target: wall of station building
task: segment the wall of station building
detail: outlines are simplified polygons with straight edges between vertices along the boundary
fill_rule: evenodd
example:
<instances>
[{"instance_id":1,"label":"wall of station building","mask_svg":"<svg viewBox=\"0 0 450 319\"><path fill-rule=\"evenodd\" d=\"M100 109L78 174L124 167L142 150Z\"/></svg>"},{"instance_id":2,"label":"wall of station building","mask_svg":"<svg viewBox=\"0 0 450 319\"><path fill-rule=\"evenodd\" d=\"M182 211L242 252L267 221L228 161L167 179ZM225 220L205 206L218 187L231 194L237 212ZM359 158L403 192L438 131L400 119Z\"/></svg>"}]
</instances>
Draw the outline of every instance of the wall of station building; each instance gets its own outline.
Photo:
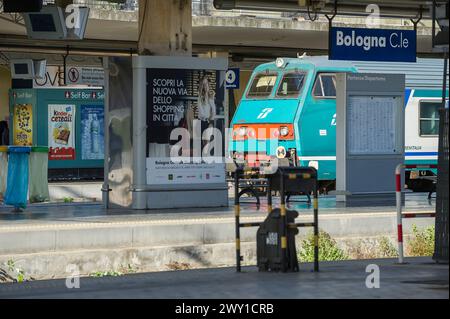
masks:
<instances>
[{"instance_id":1,"label":"wall of station building","mask_svg":"<svg viewBox=\"0 0 450 319\"><path fill-rule=\"evenodd\" d=\"M9 93L8 93L11 87L11 75L9 69L5 66L1 66L0 64L0 121L9 121Z\"/></svg>"}]
</instances>

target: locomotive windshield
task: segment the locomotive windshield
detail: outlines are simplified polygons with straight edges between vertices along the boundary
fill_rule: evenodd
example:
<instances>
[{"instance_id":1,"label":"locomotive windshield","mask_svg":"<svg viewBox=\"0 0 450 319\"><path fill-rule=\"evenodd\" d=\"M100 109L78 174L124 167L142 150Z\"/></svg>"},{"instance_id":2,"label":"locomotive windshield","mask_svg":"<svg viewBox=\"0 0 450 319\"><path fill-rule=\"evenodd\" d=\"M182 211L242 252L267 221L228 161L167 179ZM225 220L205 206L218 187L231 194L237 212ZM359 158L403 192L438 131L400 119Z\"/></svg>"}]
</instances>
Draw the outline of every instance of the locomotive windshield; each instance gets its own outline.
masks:
<instances>
[{"instance_id":1,"label":"locomotive windshield","mask_svg":"<svg viewBox=\"0 0 450 319\"><path fill-rule=\"evenodd\" d=\"M267 97L271 95L274 86L277 79L277 74L275 73L265 74L257 74L254 78L247 95L247 97Z\"/></svg>"},{"instance_id":2,"label":"locomotive windshield","mask_svg":"<svg viewBox=\"0 0 450 319\"><path fill-rule=\"evenodd\" d=\"M279 97L289 97L293 98L298 97L304 84L306 76L306 73L302 72L293 72L284 74L282 79L278 88L277 95Z\"/></svg>"}]
</instances>

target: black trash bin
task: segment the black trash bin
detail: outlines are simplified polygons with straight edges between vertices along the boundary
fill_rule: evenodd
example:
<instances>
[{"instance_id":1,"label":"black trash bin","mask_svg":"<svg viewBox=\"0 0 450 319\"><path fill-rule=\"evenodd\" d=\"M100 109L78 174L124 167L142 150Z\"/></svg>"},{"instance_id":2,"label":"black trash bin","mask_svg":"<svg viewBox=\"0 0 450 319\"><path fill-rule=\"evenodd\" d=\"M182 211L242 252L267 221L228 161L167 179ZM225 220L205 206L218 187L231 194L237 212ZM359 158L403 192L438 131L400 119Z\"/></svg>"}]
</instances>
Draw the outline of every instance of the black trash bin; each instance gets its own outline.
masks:
<instances>
[{"instance_id":1,"label":"black trash bin","mask_svg":"<svg viewBox=\"0 0 450 319\"><path fill-rule=\"evenodd\" d=\"M283 268L281 237L282 229L283 225L281 215L281 210L277 208L272 211L257 231L257 264L259 271L281 271L284 269L289 272L297 272L299 268L295 242L295 237L298 233L298 229L296 227L288 228L287 235L288 248L287 250L286 267ZM294 224L296 219L299 215L297 211L290 210L286 211L288 224Z\"/></svg>"}]
</instances>

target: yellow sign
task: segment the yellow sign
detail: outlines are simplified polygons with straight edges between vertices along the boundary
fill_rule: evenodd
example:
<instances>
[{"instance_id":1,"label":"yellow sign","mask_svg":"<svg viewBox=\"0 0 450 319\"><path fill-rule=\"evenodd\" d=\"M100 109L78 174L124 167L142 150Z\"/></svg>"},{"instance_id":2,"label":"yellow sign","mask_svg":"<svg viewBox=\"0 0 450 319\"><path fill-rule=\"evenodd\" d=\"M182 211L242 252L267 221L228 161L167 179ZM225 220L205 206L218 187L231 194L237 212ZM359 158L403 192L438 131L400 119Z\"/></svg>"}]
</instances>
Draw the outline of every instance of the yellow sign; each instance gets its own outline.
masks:
<instances>
[{"instance_id":1,"label":"yellow sign","mask_svg":"<svg viewBox=\"0 0 450 319\"><path fill-rule=\"evenodd\" d=\"M13 141L14 145L21 146L32 146L33 141L32 140L32 125L33 127L32 120L32 105L28 104L20 104L14 106L14 132Z\"/></svg>"}]
</instances>

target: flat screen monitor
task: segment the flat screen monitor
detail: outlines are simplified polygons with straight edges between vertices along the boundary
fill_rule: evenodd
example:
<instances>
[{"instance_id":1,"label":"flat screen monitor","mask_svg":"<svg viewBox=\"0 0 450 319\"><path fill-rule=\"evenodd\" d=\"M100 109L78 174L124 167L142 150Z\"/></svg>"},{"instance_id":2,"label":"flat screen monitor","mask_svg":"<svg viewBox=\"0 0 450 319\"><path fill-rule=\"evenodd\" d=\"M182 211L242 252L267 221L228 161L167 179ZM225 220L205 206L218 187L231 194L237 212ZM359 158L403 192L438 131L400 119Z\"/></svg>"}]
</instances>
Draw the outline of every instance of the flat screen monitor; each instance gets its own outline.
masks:
<instances>
[{"instance_id":1,"label":"flat screen monitor","mask_svg":"<svg viewBox=\"0 0 450 319\"><path fill-rule=\"evenodd\" d=\"M57 31L54 19L54 16L51 14L45 14L35 13L37 14L30 13L29 16L33 32L55 32Z\"/></svg>"},{"instance_id":2,"label":"flat screen monitor","mask_svg":"<svg viewBox=\"0 0 450 319\"><path fill-rule=\"evenodd\" d=\"M18 63L14 64L14 73L17 75L26 75L30 73L30 65L27 63Z\"/></svg>"},{"instance_id":3,"label":"flat screen monitor","mask_svg":"<svg viewBox=\"0 0 450 319\"><path fill-rule=\"evenodd\" d=\"M28 37L33 39L52 40L65 39L67 35L67 29L65 24L65 20L63 12L61 8L53 5L48 5L42 8L41 12L29 12L23 14L28 36Z\"/></svg>"}]
</instances>

